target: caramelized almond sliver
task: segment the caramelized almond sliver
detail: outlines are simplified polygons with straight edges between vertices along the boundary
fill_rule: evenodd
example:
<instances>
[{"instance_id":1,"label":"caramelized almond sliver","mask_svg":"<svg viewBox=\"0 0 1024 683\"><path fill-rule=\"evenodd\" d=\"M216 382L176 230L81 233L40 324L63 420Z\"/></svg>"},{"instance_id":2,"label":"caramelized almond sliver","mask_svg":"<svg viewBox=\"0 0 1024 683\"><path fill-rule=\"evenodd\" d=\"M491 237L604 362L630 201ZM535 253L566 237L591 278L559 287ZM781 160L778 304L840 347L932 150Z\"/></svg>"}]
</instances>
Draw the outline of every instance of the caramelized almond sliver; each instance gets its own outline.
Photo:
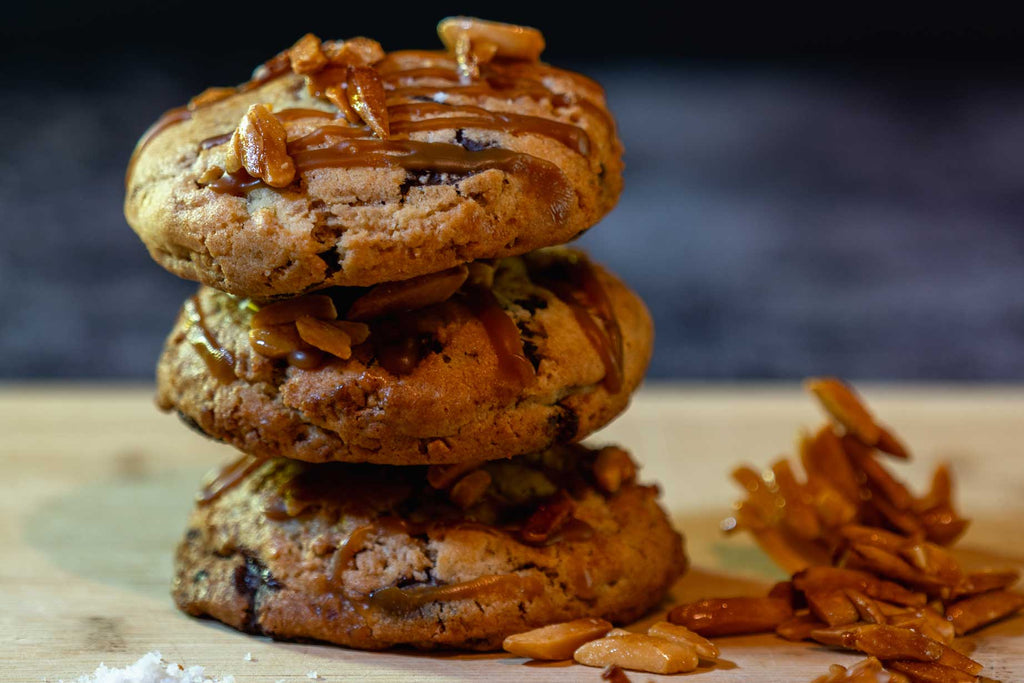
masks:
<instances>
[{"instance_id":1,"label":"caramelized almond sliver","mask_svg":"<svg viewBox=\"0 0 1024 683\"><path fill-rule=\"evenodd\" d=\"M948 645L952 643L956 635L954 626L936 611L929 607L924 607L905 614L888 616L888 624L902 628L906 628Z\"/></svg>"},{"instance_id":2,"label":"caramelized almond sliver","mask_svg":"<svg viewBox=\"0 0 1024 683\"><path fill-rule=\"evenodd\" d=\"M946 616L952 623L958 635L962 635L1014 614L1024 608L1024 595L1008 591L993 591L961 600L948 606L946 610Z\"/></svg>"},{"instance_id":3,"label":"caramelized almond sliver","mask_svg":"<svg viewBox=\"0 0 1024 683\"><path fill-rule=\"evenodd\" d=\"M288 55L292 70L297 74L307 74L316 72L328 64L328 59L321 49L321 40L312 33L307 33L298 40L288 51Z\"/></svg>"},{"instance_id":4,"label":"caramelized almond sliver","mask_svg":"<svg viewBox=\"0 0 1024 683\"><path fill-rule=\"evenodd\" d=\"M848 500L854 503L859 503L861 498L861 485L839 438L835 433L831 425L826 424L816 434L802 438L800 444L800 454L802 462L809 475L813 475L828 481L831 486Z\"/></svg>"},{"instance_id":5,"label":"caramelized almond sliver","mask_svg":"<svg viewBox=\"0 0 1024 683\"><path fill-rule=\"evenodd\" d=\"M861 621L872 623L876 623L883 624L887 623L887 619L880 606L872 599L866 595L854 589L847 589L843 592L856 609Z\"/></svg>"},{"instance_id":6,"label":"caramelized almond sliver","mask_svg":"<svg viewBox=\"0 0 1024 683\"><path fill-rule=\"evenodd\" d=\"M325 41L320 45L330 64L338 66L356 66L369 67L385 58L385 52L377 41L363 37L356 37L343 41Z\"/></svg>"},{"instance_id":7,"label":"caramelized almond sliver","mask_svg":"<svg viewBox=\"0 0 1024 683\"><path fill-rule=\"evenodd\" d=\"M938 593L941 589L950 587L933 577L925 574L912 566L901 558L883 549L864 544L854 543L851 548L848 560L871 570L878 574L900 582L920 587L930 593Z\"/></svg>"},{"instance_id":8,"label":"caramelized almond sliver","mask_svg":"<svg viewBox=\"0 0 1024 683\"><path fill-rule=\"evenodd\" d=\"M879 438L875 446L879 450L895 457L906 460L910 457L909 452L902 442L888 429L879 425Z\"/></svg>"},{"instance_id":9,"label":"caramelized almond sliver","mask_svg":"<svg viewBox=\"0 0 1024 683\"><path fill-rule=\"evenodd\" d=\"M869 624L850 627L840 627L812 632L812 638L824 644L858 650L883 660L900 659L908 659L918 661L938 661L948 648L943 644L910 630L886 625Z\"/></svg>"},{"instance_id":10,"label":"caramelized almond sliver","mask_svg":"<svg viewBox=\"0 0 1024 683\"><path fill-rule=\"evenodd\" d=\"M774 584L768 593L768 597L782 599L786 601L794 608L798 607L798 595L796 590L792 581L780 581Z\"/></svg>"},{"instance_id":11,"label":"caramelized almond sliver","mask_svg":"<svg viewBox=\"0 0 1024 683\"><path fill-rule=\"evenodd\" d=\"M775 631L778 636L790 641L799 641L808 639L814 631L828 627L811 614L806 613L804 614L799 614L783 622L776 627Z\"/></svg>"},{"instance_id":12,"label":"caramelized almond sliver","mask_svg":"<svg viewBox=\"0 0 1024 683\"><path fill-rule=\"evenodd\" d=\"M982 666L945 644L910 630L892 626L871 625L860 627L852 638L852 648L876 656L881 660L904 659L919 661L931 661L976 675L981 671Z\"/></svg>"},{"instance_id":13,"label":"caramelized almond sliver","mask_svg":"<svg viewBox=\"0 0 1024 683\"><path fill-rule=\"evenodd\" d=\"M549 501L543 504L528 518L520 532L521 538L528 543L538 544L546 541L565 525L572 517L574 503L566 492L562 490Z\"/></svg>"},{"instance_id":14,"label":"caramelized almond sliver","mask_svg":"<svg viewBox=\"0 0 1024 683\"><path fill-rule=\"evenodd\" d=\"M357 67L348 68L347 83L347 94L349 103L352 108L369 127L380 140L387 140L390 136L390 132L386 96L382 80L379 73L371 67Z\"/></svg>"},{"instance_id":15,"label":"caramelized almond sliver","mask_svg":"<svg viewBox=\"0 0 1024 683\"><path fill-rule=\"evenodd\" d=\"M460 479L452 488L449 495L452 501L462 509L467 509L477 503L492 483L492 477L486 470L478 469Z\"/></svg>"},{"instance_id":16,"label":"caramelized almond sliver","mask_svg":"<svg viewBox=\"0 0 1024 683\"><path fill-rule=\"evenodd\" d=\"M648 630L649 635L655 636L690 644L694 647L700 659L713 662L719 658L719 650L713 643L683 626L662 621L654 624Z\"/></svg>"},{"instance_id":17,"label":"caramelized almond sliver","mask_svg":"<svg viewBox=\"0 0 1024 683\"><path fill-rule=\"evenodd\" d=\"M772 465L772 471L779 493L785 501L784 516L784 523L789 530L801 539L810 540L818 539L822 534L822 526L816 512L810 503L811 497L802 485L798 483L787 460L780 460Z\"/></svg>"},{"instance_id":18,"label":"caramelized almond sliver","mask_svg":"<svg viewBox=\"0 0 1024 683\"><path fill-rule=\"evenodd\" d=\"M448 17L439 22L437 29L439 37L449 51L454 52L460 39L467 39L471 44L485 43L493 47L492 56L533 61L538 60L545 47L545 42L541 32L533 28L484 20L468 17Z\"/></svg>"},{"instance_id":19,"label":"caramelized almond sliver","mask_svg":"<svg viewBox=\"0 0 1024 683\"><path fill-rule=\"evenodd\" d=\"M915 500L907 488L876 460L873 454L857 448L845 448L856 468L862 472L874 490L881 494L886 500L899 510L909 510Z\"/></svg>"},{"instance_id":20,"label":"caramelized almond sliver","mask_svg":"<svg viewBox=\"0 0 1024 683\"><path fill-rule=\"evenodd\" d=\"M668 622L681 625L705 637L713 637L774 631L778 625L793 616L793 609L786 600L764 597L708 598L707 599L675 607L668 615Z\"/></svg>"},{"instance_id":21,"label":"caramelized almond sliver","mask_svg":"<svg viewBox=\"0 0 1024 683\"><path fill-rule=\"evenodd\" d=\"M953 599L984 593L996 590L1002 590L1013 586L1020 578L1020 571L1012 570L994 570L975 572L966 575L958 586L951 591L950 596Z\"/></svg>"},{"instance_id":22,"label":"caramelized almond sliver","mask_svg":"<svg viewBox=\"0 0 1024 683\"><path fill-rule=\"evenodd\" d=\"M324 97L337 107L347 122L353 125L361 125L362 119L358 113L353 109L349 101L346 87L336 84L327 87L324 91Z\"/></svg>"},{"instance_id":23,"label":"caramelized almond sliver","mask_svg":"<svg viewBox=\"0 0 1024 683\"><path fill-rule=\"evenodd\" d=\"M336 321L326 321L308 316L301 316L295 323L298 332L303 341L312 346L343 360L349 359L352 354L352 339L343 329L336 325Z\"/></svg>"},{"instance_id":24,"label":"caramelized almond sliver","mask_svg":"<svg viewBox=\"0 0 1024 683\"><path fill-rule=\"evenodd\" d=\"M230 155L238 159L225 164L225 169L229 172L234 172L243 167L252 177L262 179L270 187L281 188L290 185L295 178L296 167L287 150L287 134L283 125L265 104L252 104L240 121L230 140Z\"/></svg>"},{"instance_id":25,"label":"caramelized almond sliver","mask_svg":"<svg viewBox=\"0 0 1024 683\"><path fill-rule=\"evenodd\" d=\"M816 618L831 626L841 626L856 623L859 619L859 613L856 607L843 590L835 591L810 591L806 593L807 602L811 612Z\"/></svg>"},{"instance_id":26,"label":"caramelized almond sliver","mask_svg":"<svg viewBox=\"0 0 1024 683\"><path fill-rule=\"evenodd\" d=\"M698 656L694 647L689 644L650 635L632 633L625 635L602 638L588 642L577 649L573 656L576 662L584 665L602 668L613 665L626 669L661 674L671 674L692 671L698 667Z\"/></svg>"},{"instance_id":27,"label":"caramelized almond sliver","mask_svg":"<svg viewBox=\"0 0 1024 683\"><path fill-rule=\"evenodd\" d=\"M615 494L622 486L633 482L636 474L636 466L630 457L629 453L623 449L615 446L608 446L599 451L593 467L593 473L598 487L606 493Z\"/></svg>"},{"instance_id":28,"label":"caramelized almond sliver","mask_svg":"<svg viewBox=\"0 0 1024 683\"><path fill-rule=\"evenodd\" d=\"M354 301L345 316L348 320L365 321L401 312L415 310L447 300L462 286L468 275L467 266L459 266L454 268L406 280L379 284Z\"/></svg>"},{"instance_id":29,"label":"caramelized almond sliver","mask_svg":"<svg viewBox=\"0 0 1024 683\"><path fill-rule=\"evenodd\" d=\"M480 466L483 461L474 461L476 460L446 465L432 465L427 468L427 481L435 489L446 489L468 472Z\"/></svg>"},{"instance_id":30,"label":"caramelized almond sliver","mask_svg":"<svg viewBox=\"0 0 1024 683\"><path fill-rule=\"evenodd\" d=\"M188 109L193 110L209 105L227 98L238 93L237 89L230 87L210 87L189 100L188 105Z\"/></svg>"},{"instance_id":31,"label":"caramelized almond sliver","mask_svg":"<svg viewBox=\"0 0 1024 683\"><path fill-rule=\"evenodd\" d=\"M250 329L249 334L250 344L255 351L266 358L279 359L285 358L294 351L303 348L304 344L293 324L283 324Z\"/></svg>"},{"instance_id":32,"label":"caramelized almond sliver","mask_svg":"<svg viewBox=\"0 0 1024 683\"><path fill-rule=\"evenodd\" d=\"M603 637L613 626L603 619L593 618L585 618L567 622L554 624L529 631L509 636L503 641L502 648L516 656L539 660L571 660L576 649L590 641Z\"/></svg>"},{"instance_id":33,"label":"caramelized almond sliver","mask_svg":"<svg viewBox=\"0 0 1024 683\"><path fill-rule=\"evenodd\" d=\"M805 381L804 387L814 394L831 417L864 444L868 446L875 446L879 439L881 430L862 402L846 384L834 378L812 378Z\"/></svg>"},{"instance_id":34,"label":"caramelized almond sliver","mask_svg":"<svg viewBox=\"0 0 1024 683\"><path fill-rule=\"evenodd\" d=\"M924 594L910 591L896 583L884 580L870 573L846 568L819 566L806 569L793 576L794 587L800 591L836 589L855 589L872 598L902 605L922 606L928 601Z\"/></svg>"},{"instance_id":35,"label":"caramelized almond sliver","mask_svg":"<svg viewBox=\"0 0 1024 683\"><path fill-rule=\"evenodd\" d=\"M323 320L333 320L337 318L337 313L333 301L329 296L311 294L270 304L263 307L253 315L250 325L253 328L262 328L294 322L304 315Z\"/></svg>"},{"instance_id":36,"label":"caramelized almond sliver","mask_svg":"<svg viewBox=\"0 0 1024 683\"><path fill-rule=\"evenodd\" d=\"M942 506L929 509L917 515L924 530L927 539L932 542L946 546L950 545L961 536L969 525L969 521L962 518L949 506Z\"/></svg>"}]
</instances>

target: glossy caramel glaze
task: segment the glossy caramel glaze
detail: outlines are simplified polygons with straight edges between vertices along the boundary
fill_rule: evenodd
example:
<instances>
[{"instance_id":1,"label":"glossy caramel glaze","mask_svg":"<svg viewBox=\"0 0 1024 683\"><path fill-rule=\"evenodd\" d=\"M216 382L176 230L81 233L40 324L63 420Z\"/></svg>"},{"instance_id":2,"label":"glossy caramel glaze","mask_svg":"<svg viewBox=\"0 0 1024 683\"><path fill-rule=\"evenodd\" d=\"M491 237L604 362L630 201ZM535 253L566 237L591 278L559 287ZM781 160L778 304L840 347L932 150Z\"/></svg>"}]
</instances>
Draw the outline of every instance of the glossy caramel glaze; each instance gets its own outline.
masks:
<instances>
[{"instance_id":1,"label":"glossy caramel glaze","mask_svg":"<svg viewBox=\"0 0 1024 683\"><path fill-rule=\"evenodd\" d=\"M185 313L188 319L187 339L204 361L211 375L224 384L234 381L236 377L234 370L234 357L230 350L221 345L206 325L203 312L198 297L192 296L185 306Z\"/></svg>"},{"instance_id":2,"label":"glossy caramel glaze","mask_svg":"<svg viewBox=\"0 0 1024 683\"><path fill-rule=\"evenodd\" d=\"M617 391L621 388L623 379L623 341L621 329L607 292L596 275L588 259L581 254L573 254L569 259L549 260L542 266L532 271L533 276L571 308L577 322L601 358L606 370L604 382L609 391Z\"/></svg>"},{"instance_id":3,"label":"glossy caramel glaze","mask_svg":"<svg viewBox=\"0 0 1024 683\"><path fill-rule=\"evenodd\" d=\"M550 102L554 107L583 106L589 113L600 112L600 116L611 129L611 120L597 107L582 98L569 98L548 88L543 82L544 68L535 73L517 60L499 60L483 65L479 77L469 84L461 82L456 61L444 52L408 51L389 54L375 66L386 92L386 119L390 121L390 138L382 139L351 112L346 99L329 98L331 89L344 93L349 85L350 66L328 66L305 76L308 93L333 103L337 113L305 107L280 110L275 114L290 130L288 147L300 174L322 168L375 167L400 167L410 170L469 174L492 168L537 176L539 189L553 183L565 185L558 167L529 155L494 148L470 149L448 143L410 140L409 134L454 130L497 131L514 135L531 134L551 138L586 158L591 152L591 142L584 128L546 117L488 110L482 103L495 98L511 103L519 98ZM236 93L247 92L289 71L280 55L257 72L261 75L215 98L199 98L190 105L170 110L149 129L137 145L132 162L153 137L174 124L191 119L193 111ZM242 172L225 175L208 186L215 192L240 196L264 183ZM202 150L228 142L231 130L199 142ZM557 211L557 202L572 199L562 188L553 198ZM309 123L326 119L332 122L309 129ZM457 98L461 103L448 103L449 98Z\"/></svg>"}]
</instances>

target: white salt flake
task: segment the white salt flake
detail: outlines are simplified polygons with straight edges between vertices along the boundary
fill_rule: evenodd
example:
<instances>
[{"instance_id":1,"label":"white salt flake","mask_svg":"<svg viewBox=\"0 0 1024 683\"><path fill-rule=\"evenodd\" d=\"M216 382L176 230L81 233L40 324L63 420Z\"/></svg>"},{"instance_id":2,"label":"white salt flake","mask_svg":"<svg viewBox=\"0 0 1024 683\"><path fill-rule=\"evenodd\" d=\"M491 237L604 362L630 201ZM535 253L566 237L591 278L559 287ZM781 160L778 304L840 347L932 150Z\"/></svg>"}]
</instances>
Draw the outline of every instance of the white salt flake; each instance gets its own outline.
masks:
<instances>
[{"instance_id":1,"label":"white salt flake","mask_svg":"<svg viewBox=\"0 0 1024 683\"><path fill-rule=\"evenodd\" d=\"M252 652L247 652L244 657L245 662L246 661L253 661L253 657L251 653Z\"/></svg>"},{"instance_id":2,"label":"white salt flake","mask_svg":"<svg viewBox=\"0 0 1024 683\"><path fill-rule=\"evenodd\" d=\"M165 662L158 650L146 654L133 664L123 669L111 669L102 663L91 676L84 675L68 683L235 683L234 677L214 678L206 677L202 666L195 665L187 668L179 664ZM65 683L62 678L60 683Z\"/></svg>"},{"instance_id":3,"label":"white salt flake","mask_svg":"<svg viewBox=\"0 0 1024 683\"><path fill-rule=\"evenodd\" d=\"M306 677L309 679L314 680L318 680L319 678L318 672L314 671L310 671L306 673Z\"/></svg>"}]
</instances>

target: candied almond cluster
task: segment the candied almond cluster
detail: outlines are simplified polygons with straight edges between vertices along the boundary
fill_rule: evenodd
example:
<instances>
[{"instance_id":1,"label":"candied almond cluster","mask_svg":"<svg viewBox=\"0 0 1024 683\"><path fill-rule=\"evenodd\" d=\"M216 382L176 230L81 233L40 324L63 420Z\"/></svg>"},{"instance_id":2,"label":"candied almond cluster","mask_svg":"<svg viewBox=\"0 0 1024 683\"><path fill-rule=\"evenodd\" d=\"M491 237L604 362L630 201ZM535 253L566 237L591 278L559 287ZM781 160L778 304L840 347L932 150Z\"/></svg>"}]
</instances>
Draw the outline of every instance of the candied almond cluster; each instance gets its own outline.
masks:
<instances>
[{"instance_id":1,"label":"candied almond cluster","mask_svg":"<svg viewBox=\"0 0 1024 683\"><path fill-rule=\"evenodd\" d=\"M836 379L810 379L805 385L820 401L832 420L812 436L802 435L800 454L806 480L798 482L787 460L777 461L763 476L744 466L733 474L748 494L723 528L747 530L779 565L793 574L789 580L776 584L765 597L712 598L678 606L669 613L668 620L708 637L770 632L790 641L811 640L830 647L862 652L870 658L849 669L837 665L814 683L838 681L883 681L919 683L953 683L988 680L980 676L983 666L955 648L956 638L1019 612L1024 606L1024 595L1011 590L1021 576L1015 569L966 571L945 546L951 545L968 525L951 505L951 478L947 467L937 469L929 493L917 498L879 462L876 452L907 459L907 450L891 432L877 423L851 389Z\"/></svg>"}]
</instances>

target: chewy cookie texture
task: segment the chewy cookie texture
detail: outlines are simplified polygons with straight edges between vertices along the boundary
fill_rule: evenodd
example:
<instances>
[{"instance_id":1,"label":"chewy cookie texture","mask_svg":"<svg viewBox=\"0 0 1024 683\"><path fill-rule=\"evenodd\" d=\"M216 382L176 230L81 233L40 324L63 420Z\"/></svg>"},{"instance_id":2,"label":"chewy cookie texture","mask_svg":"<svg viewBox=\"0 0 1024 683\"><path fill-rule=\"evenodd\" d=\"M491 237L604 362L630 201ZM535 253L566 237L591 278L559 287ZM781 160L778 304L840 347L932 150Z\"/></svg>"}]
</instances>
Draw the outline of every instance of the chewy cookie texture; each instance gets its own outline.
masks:
<instances>
[{"instance_id":1,"label":"chewy cookie texture","mask_svg":"<svg viewBox=\"0 0 1024 683\"><path fill-rule=\"evenodd\" d=\"M203 490L176 559L174 599L186 613L212 616L239 629L280 638L313 638L370 650L401 645L425 648L497 649L506 636L548 623L590 615L629 622L658 602L686 565L680 539L656 503L656 489L633 482L634 467L627 453L613 446L597 451L578 446L568 446L475 467L398 467L336 463L318 466L289 460L243 458L214 476Z\"/></svg>"},{"instance_id":2,"label":"chewy cookie texture","mask_svg":"<svg viewBox=\"0 0 1024 683\"><path fill-rule=\"evenodd\" d=\"M615 277L576 252L557 250L500 260L494 266L478 264L490 286L465 277L453 293L449 282L439 294L449 297L420 309L367 319L367 324L335 321L367 310L378 290L335 289L254 311L255 305L206 287L187 303L169 339L158 367L159 405L179 412L205 433L254 455L290 457L313 462L332 461L426 464L502 458L584 438L620 413L642 378L650 356L653 331L644 303ZM430 283L389 294L388 306L429 296ZM598 315L592 317L575 302L593 299ZM218 359L231 357L234 366L218 373ZM296 320L312 343L296 338ZM361 343L352 345L353 328ZM287 336L294 344L281 348Z\"/></svg>"},{"instance_id":3,"label":"chewy cookie texture","mask_svg":"<svg viewBox=\"0 0 1024 683\"><path fill-rule=\"evenodd\" d=\"M182 611L280 639L316 639L368 650L392 647L498 649L506 636L572 618L631 621L658 603L687 565L680 538L657 503L657 487L638 485L631 456L617 446L594 451L577 443L621 413L644 377L653 344L653 325L643 302L627 286L580 251L559 247L596 223L616 203L621 187L621 145L597 83L540 62L545 40L535 29L457 17L437 27L445 49L386 52L373 40L322 41L310 33L256 70L251 80L234 88L211 88L159 119L140 140L127 171L125 215L156 261L174 273L201 283L176 320L157 367L158 404L201 432L244 452L204 485L177 554L173 595Z\"/></svg>"},{"instance_id":4,"label":"chewy cookie texture","mask_svg":"<svg viewBox=\"0 0 1024 683\"><path fill-rule=\"evenodd\" d=\"M140 141L128 170L125 215L156 261L175 274L236 295L263 299L296 294L332 285L361 286L410 278L483 258L498 258L568 241L597 222L616 203L621 187L621 147L600 87L585 77L539 62L543 39L534 30L465 21L441 30L451 50L385 52L377 42L365 38L322 42L311 34L258 69L251 80L235 88L212 88L160 119Z\"/></svg>"}]
</instances>

